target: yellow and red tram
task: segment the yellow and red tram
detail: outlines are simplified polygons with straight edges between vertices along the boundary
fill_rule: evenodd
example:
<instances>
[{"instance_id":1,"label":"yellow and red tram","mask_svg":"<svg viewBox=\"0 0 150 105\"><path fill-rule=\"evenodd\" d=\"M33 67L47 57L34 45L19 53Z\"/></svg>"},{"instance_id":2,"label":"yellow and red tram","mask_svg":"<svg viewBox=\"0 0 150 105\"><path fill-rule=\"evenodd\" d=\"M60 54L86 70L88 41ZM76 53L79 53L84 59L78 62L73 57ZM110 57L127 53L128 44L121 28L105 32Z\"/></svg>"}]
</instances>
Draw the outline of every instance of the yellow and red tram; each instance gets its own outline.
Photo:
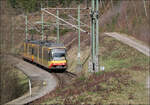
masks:
<instances>
[{"instance_id":1,"label":"yellow and red tram","mask_svg":"<svg viewBox=\"0 0 150 105\"><path fill-rule=\"evenodd\" d=\"M45 41L46 42L42 41L30 40L32 41L25 41L24 44L24 49L23 58L33 62L50 69L57 69L66 70L67 68L66 51L66 49L63 44L59 44Z\"/></svg>"}]
</instances>

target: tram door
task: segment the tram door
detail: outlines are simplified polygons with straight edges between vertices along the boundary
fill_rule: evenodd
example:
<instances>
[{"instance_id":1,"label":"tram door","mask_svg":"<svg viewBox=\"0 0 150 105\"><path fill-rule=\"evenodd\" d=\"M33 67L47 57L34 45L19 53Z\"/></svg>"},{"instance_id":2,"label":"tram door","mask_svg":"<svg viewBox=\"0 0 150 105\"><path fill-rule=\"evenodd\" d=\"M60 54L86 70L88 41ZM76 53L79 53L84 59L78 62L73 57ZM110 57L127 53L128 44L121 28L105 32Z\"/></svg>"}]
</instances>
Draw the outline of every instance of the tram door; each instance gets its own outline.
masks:
<instances>
[{"instance_id":1,"label":"tram door","mask_svg":"<svg viewBox=\"0 0 150 105\"><path fill-rule=\"evenodd\" d=\"M43 58L43 64L46 66L48 66L48 60L49 58L48 55L49 57L48 53L48 49L47 48L43 48L43 55L44 53Z\"/></svg>"},{"instance_id":2,"label":"tram door","mask_svg":"<svg viewBox=\"0 0 150 105\"><path fill-rule=\"evenodd\" d=\"M42 46L39 46L39 63L42 64Z\"/></svg>"}]
</instances>

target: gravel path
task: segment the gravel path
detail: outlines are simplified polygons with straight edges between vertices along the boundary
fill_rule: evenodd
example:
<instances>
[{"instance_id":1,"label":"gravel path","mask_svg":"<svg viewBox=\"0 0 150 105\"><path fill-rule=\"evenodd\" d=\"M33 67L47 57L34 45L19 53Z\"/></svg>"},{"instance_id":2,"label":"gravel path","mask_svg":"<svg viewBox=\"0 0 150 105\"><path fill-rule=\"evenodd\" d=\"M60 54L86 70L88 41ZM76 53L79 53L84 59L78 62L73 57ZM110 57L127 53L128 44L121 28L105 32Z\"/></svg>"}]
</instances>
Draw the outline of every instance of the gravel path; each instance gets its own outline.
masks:
<instances>
[{"instance_id":1,"label":"gravel path","mask_svg":"<svg viewBox=\"0 0 150 105\"><path fill-rule=\"evenodd\" d=\"M127 37L127 35L123 34L122 35L119 33L114 32L110 33L103 33L114 38L132 47L136 49L144 54L148 56L150 56L150 48L147 46L140 43L136 41L132 38L131 37Z\"/></svg>"},{"instance_id":2,"label":"gravel path","mask_svg":"<svg viewBox=\"0 0 150 105\"><path fill-rule=\"evenodd\" d=\"M6 104L7 105L17 105L17 104L21 105L26 104L43 96L55 89L55 86L56 88L58 82L56 78L51 74L39 68L32 64L26 62L20 59L14 58L16 57L9 56L10 59L14 59L13 60L12 64L14 65L21 70L30 78L32 82L34 82L38 83L38 85L33 87L32 88L32 93L31 97L29 93L27 93L24 95Z\"/></svg>"}]
</instances>

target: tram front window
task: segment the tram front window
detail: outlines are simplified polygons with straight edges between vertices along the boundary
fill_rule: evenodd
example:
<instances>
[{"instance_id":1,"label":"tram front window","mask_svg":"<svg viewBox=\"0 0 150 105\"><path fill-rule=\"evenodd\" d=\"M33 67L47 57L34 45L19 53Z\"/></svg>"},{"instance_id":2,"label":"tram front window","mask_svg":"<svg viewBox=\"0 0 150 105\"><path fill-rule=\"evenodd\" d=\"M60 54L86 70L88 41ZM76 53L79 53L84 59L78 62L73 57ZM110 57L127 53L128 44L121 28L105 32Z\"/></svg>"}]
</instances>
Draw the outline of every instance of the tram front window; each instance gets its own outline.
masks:
<instances>
[{"instance_id":1,"label":"tram front window","mask_svg":"<svg viewBox=\"0 0 150 105\"><path fill-rule=\"evenodd\" d=\"M53 53L53 60L65 60L65 53Z\"/></svg>"}]
</instances>

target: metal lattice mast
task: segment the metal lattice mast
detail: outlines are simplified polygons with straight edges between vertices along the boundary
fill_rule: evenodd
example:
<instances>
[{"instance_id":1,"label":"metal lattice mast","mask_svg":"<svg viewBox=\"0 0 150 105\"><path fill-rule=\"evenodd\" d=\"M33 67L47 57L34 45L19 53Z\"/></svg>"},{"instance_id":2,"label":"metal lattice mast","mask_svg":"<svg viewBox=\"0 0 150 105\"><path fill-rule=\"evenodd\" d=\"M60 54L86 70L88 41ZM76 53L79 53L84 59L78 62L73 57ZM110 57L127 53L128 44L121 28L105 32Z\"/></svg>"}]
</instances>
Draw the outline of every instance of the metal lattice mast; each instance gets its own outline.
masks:
<instances>
[{"instance_id":1,"label":"metal lattice mast","mask_svg":"<svg viewBox=\"0 0 150 105\"><path fill-rule=\"evenodd\" d=\"M42 11L41 17L42 27L42 42L44 39L44 23L43 20L44 22L43 15L44 15Z\"/></svg>"},{"instance_id":2,"label":"metal lattice mast","mask_svg":"<svg viewBox=\"0 0 150 105\"><path fill-rule=\"evenodd\" d=\"M97 66L97 70L99 70L99 2L100 1L96 0L96 57L97 61L96 59Z\"/></svg>"},{"instance_id":3,"label":"metal lattice mast","mask_svg":"<svg viewBox=\"0 0 150 105\"><path fill-rule=\"evenodd\" d=\"M60 37L59 28L59 20L60 19L56 18L57 28L57 43L61 42L60 41ZM57 17L59 17L59 10L57 10Z\"/></svg>"},{"instance_id":4,"label":"metal lattice mast","mask_svg":"<svg viewBox=\"0 0 150 105\"><path fill-rule=\"evenodd\" d=\"M91 16L91 24L92 22L91 26L92 24L92 29L91 33L92 37L92 57L93 69L94 71L94 64L95 58L94 60L95 56L95 21L94 17L95 5L95 0L92 0L92 7L91 14L92 18Z\"/></svg>"},{"instance_id":5,"label":"metal lattice mast","mask_svg":"<svg viewBox=\"0 0 150 105\"><path fill-rule=\"evenodd\" d=\"M78 7L78 64L81 64L80 59L80 4Z\"/></svg>"},{"instance_id":6,"label":"metal lattice mast","mask_svg":"<svg viewBox=\"0 0 150 105\"><path fill-rule=\"evenodd\" d=\"M12 49L14 46L14 33L13 35L14 31L14 27L13 29L14 25L14 19L12 15L11 22L12 20L11 24L12 22L11 26L12 24L11 28L12 26L11 30L11 34L12 36L11 35L12 41Z\"/></svg>"},{"instance_id":7,"label":"metal lattice mast","mask_svg":"<svg viewBox=\"0 0 150 105\"><path fill-rule=\"evenodd\" d=\"M146 18L148 16L147 13L146 5L145 0L143 0L145 12Z\"/></svg>"},{"instance_id":8,"label":"metal lattice mast","mask_svg":"<svg viewBox=\"0 0 150 105\"><path fill-rule=\"evenodd\" d=\"M113 0L111 0L112 10L113 8Z\"/></svg>"},{"instance_id":9,"label":"metal lattice mast","mask_svg":"<svg viewBox=\"0 0 150 105\"><path fill-rule=\"evenodd\" d=\"M99 18L98 20L99 16L98 14L99 12L99 2L100 1L96 0L96 54L98 57L99 51Z\"/></svg>"},{"instance_id":10,"label":"metal lattice mast","mask_svg":"<svg viewBox=\"0 0 150 105\"><path fill-rule=\"evenodd\" d=\"M26 36L26 42L28 39L28 18L26 14L25 18L26 30L25 28Z\"/></svg>"},{"instance_id":11,"label":"metal lattice mast","mask_svg":"<svg viewBox=\"0 0 150 105\"><path fill-rule=\"evenodd\" d=\"M89 66L90 72L91 70L93 71L97 71L95 72L99 71L99 22L98 18L99 10L99 1L97 0L92 0L91 5L92 5L91 14L91 55L92 53L91 61Z\"/></svg>"}]
</instances>

